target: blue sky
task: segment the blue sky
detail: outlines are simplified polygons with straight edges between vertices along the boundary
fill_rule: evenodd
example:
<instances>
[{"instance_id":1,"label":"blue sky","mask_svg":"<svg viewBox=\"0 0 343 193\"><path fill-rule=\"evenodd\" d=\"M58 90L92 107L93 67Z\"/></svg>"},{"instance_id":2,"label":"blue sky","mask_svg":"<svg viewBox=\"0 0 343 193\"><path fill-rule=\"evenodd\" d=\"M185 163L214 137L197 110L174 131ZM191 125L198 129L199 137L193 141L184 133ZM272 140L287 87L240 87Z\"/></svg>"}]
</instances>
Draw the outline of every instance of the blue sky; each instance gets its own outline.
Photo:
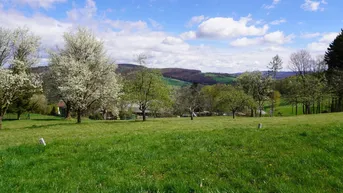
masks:
<instances>
[{"instance_id":1,"label":"blue sky","mask_svg":"<svg viewBox=\"0 0 343 193\"><path fill-rule=\"evenodd\" d=\"M178 67L199 69L204 71L221 72L240 72L248 70L265 70L268 63L273 56L279 54L284 60L284 70L288 70L288 59L290 54L300 49L306 49L315 57L324 54L328 44L332 41L343 26L343 0L242 0L238 1L228 0L142 0L114 0L110 1L100 0L0 0L0 26L8 28L27 27L34 33L41 36L42 50L50 49L56 46L63 46L62 33L75 29L78 25L90 28L99 38L103 40L110 56L119 63L124 62L134 62L136 54L143 53L149 56L149 66L154 67ZM42 58L42 63L48 59Z\"/></svg>"}]
</instances>

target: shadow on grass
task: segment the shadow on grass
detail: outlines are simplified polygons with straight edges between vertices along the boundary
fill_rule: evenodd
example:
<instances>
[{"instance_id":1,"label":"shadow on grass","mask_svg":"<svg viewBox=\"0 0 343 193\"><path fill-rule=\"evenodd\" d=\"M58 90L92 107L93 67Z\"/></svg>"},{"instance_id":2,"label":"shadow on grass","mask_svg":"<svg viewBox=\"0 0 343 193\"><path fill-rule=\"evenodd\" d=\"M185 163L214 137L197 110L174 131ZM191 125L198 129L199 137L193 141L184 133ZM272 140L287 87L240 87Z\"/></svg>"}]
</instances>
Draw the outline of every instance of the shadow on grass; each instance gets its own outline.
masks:
<instances>
[{"instance_id":1,"label":"shadow on grass","mask_svg":"<svg viewBox=\"0 0 343 193\"><path fill-rule=\"evenodd\" d=\"M75 125L75 123L69 122L67 123L57 123L53 124L37 125L35 124L30 126L19 128L17 129L34 129L45 128L49 127L62 126L71 125Z\"/></svg>"},{"instance_id":2,"label":"shadow on grass","mask_svg":"<svg viewBox=\"0 0 343 193\"><path fill-rule=\"evenodd\" d=\"M36 121L64 121L65 119L60 118L62 119L55 118L57 119L31 119L29 120Z\"/></svg>"},{"instance_id":3,"label":"shadow on grass","mask_svg":"<svg viewBox=\"0 0 343 193\"><path fill-rule=\"evenodd\" d=\"M155 122L157 121L152 119L150 120L145 120L147 121L139 120L111 120L107 121L103 120L103 121L97 123L113 124L124 124L131 123L129 124L145 123L150 123Z\"/></svg>"}]
</instances>

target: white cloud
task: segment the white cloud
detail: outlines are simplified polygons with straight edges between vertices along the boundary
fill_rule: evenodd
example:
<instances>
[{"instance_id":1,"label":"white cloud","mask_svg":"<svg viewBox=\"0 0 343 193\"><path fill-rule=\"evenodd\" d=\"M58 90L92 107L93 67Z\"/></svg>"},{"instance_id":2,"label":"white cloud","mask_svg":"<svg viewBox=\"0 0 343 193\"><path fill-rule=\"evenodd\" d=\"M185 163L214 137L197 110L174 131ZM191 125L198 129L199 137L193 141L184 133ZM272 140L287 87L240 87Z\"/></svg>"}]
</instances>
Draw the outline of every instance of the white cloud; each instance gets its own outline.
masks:
<instances>
[{"instance_id":1,"label":"white cloud","mask_svg":"<svg viewBox=\"0 0 343 193\"><path fill-rule=\"evenodd\" d=\"M120 29L126 31L138 30L147 29L147 23L143 21L132 21L114 20L107 19L101 22L104 22L102 23L109 24L112 28L116 29Z\"/></svg>"},{"instance_id":2,"label":"white cloud","mask_svg":"<svg viewBox=\"0 0 343 193\"><path fill-rule=\"evenodd\" d=\"M305 0L305 1L301 6L301 8L305 10L306 11L318 11L318 10L322 11L325 9L320 5L326 4L328 3L324 0L318 1L312 0L314 1L310 0Z\"/></svg>"},{"instance_id":3,"label":"white cloud","mask_svg":"<svg viewBox=\"0 0 343 193\"><path fill-rule=\"evenodd\" d=\"M279 25L288 21L284 19L278 19L280 20L275 20L269 23L272 25Z\"/></svg>"},{"instance_id":4,"label":"white cloud","mask_svg":"<svg viewBox=\"0 0 343 193\"><path fill-rule=\"evenodd\" d=\"M248 38L244 37L231 42L230 45L233 46L238 47L242 47L256 45L270 44L273 45L280 45L285 44L291 42L294 37L294 35L293 34L286 36L285 36L283 32L279 31L274 31L276 32L269 33L261 37L253 38Z\"/></svg>"},{"instance_id":5,"label":"white cloud","mask_svg":"<svg viewBox=\"0 0 343 193\"><path fill-rule=\"evenodd\" d=\"M265 35L263 38L265 42L275 44L283 44L291 42L294 37L294 35L293 34L286 36L285 36L283 32L279 31L275 31L277 32L273 32Z\"/></svg>"},{"instance_id":6,"label":"white cloud","mask_svg":"<svg viewBox=\"0 0 343 193\"><path fill-rule=\"evenodd\" d=\"M262 7L265 9L271 9L275 8L277 4L279 4L281 0L273 0L272 4L268 5L264 4Z\"/></svg>"},{"instance_id":7,"label":"white cloud","mask_svg":"<svg viewBox=\"0 0 343 193\"><path fill-rule=\"evenodd\" d=\"M61 22L52 18L40 14L36 14L31 17L27 17L23 14L12 10L7 12L0 10L0 26L12 29L19 27L27 27L35 34L41 37L41 40L45 48L46 47L52 47L56 45L62 45L62 37L63 33L70 29L73 25L70 23Z\"/></svg>"},{"instance_id":8,"label":"white cloud","mask_svg":"<svg viewBox=\"0 0 343 193\"><path fill-rule=\"evenodd\" d=\"M87 20L85 21L92 19L95 15L97 11L96 3L92 0L86 0L85 7L81 8L75 8L71 9L73 10L67 11L67 15L69 19L75 22L76 21L83 20Z\"/></svg>"},{"instance_id":9,"label":"white cloud","mask_svg":"<svg viewBox=\"0 0 343 193\"><path fill-rule=\"evenodd\" d=\"M200 38L232 38L246 36L255 36L264 35L267 31L269 27L267 26L269 25L265 25L262 27L257 27L253 25L249 25L249 22L252 21L251 15L250 15L246 17L242 17L237 21L232 18L217 17L208 19L200 24L197 30L197 37Z\"/></svg>"},{"instance_id":10,"label":"white cloud","mask_svg":"<svg viewBox=\"0 0 343 193\"><path fill-rule=\"evenodd\" d=\"M320 39L319 41L322 42L327 43L331 43L338 35L338 33L336 32L329 32L331 33L327 33L323 34L323 35Z\"/></svg>"},{"instance_id":11,"label":"white cloud","mask_svg":"<svg viewBox=\"0 0 343 193\"><path fill-rule=\"evenodd\" d=\"M334 32L329 32L331 33L325 33L321 36L322 37L315 42L311 42L313 43L308 44L307 48L312 51L317 52L324 52L329 46L332 41L337 37L338 33Z\"/></svg>"},{"instance_id":12,"label":"white cloud","mask_svg":"<svg viewBox=\"0 0 343 193\"><path fill-rule=\"evenodd\" d=\"M204 15L200 15L202 16L196 16L192 17L188 23L187 22L186 27L190 28L194 26L192 25L198 24L205 20L206 19Z\"/></svg>"},{"instance_id":13,"label":"white cloud","mask_svg":"<svg viewBox=\"0 0 343 193\"><path fill-rule=\"evenodd\" d=\"M300 38L301 37L304 38L308 38L308 39L317 37L321 36L321 33L317 32L315 33L305 33L301 34Z\"/></svg>"},{"instance_id":14,"label":"white cloud","mask_svg":"<svg viewBox=\"0 0 343 193\"><path fill-rule=\"evenodd\" d=\"M184 42L182 39L170 36L166 37L162 42L163 44L172 45L183 44Z\"/></svg>"},{"instance_id":15,"label":"white cloud","mask_svg":"<svg viewBox=\"0 0 343 193\"><path fill-rule=\"evenodd\" d=\"M134 56L143 52L152 57L149 60L149 65L156 68L175 67L198 69L205 71L234 73L249 70L264 70L266 65L275 54L280 54L280 56L286 58L290 54L290 49L281 47L280 45L268 44L260 46L262 47L248 49L236 47L217 48L213 46L201 45L197 46L189 44L183 40L186 36L189 36L185 39L196 38L196 32L192 31L182 34L178 37L163 31L155 31L148 26L146 21L133 21L113 20L97 16L98 11L94 1L87 1L84 7L75 7L67 13L68 18L61 20L40 14L29 15L13 10L0 10L0 26L8 28L14 28L20 26L27 26L34 33L40 36L43 48L54 48L56 45L63 46L63 41L62 37L63 33L70 30L79 25L86 26L92 29L95 34L104 41L105 47L109 56L114 59L117 63L128 62L130 63L135 61ZM244 34L248 36L252 34L263 34L263 28L252 27L248 25L249 17L245 17L237 21L231 21L234 25L234 30L238 31L233 33L226 31L224 37L231 37ZM41 61L46 61L46 56ZM70 13L75 13L71 17ZM203 27L209 25L205 23Z\"/></svg>"},{"instance_id":16,"label":"white cloud","mask_svg":"<svg viewBox=\"0 0 343 193\"><path fill-rule=\"evenodd\" d=\"M237 47L242 47L256 45L261 44L261 39L259 38L254 38L248 39L250 38L242 37L244 38L240 38L231 42L230 45Z\"/></svg>"},{"instance_id":17,"label":"white cloud","mask_svg":"<svg viewBox=\"0 0 343 193\"><path fill-rule=\"evenodd\" d=\"M196 39L197 35L196 37L196 32L194 31L187 31L189 32L185 32L180 35L181 38L185 40L189 40Z\"/></svg>"},{"instance_id":18,"label":"white cloud","mask_svg":"<svg viewBox=\"0 0 343 193\"><path fill-rule=\"evenodd\" d=\"M153 28L158 30L162 30L163 28L163 26L161 24L154 20L150 18L149 17L149 21Z\"/></svg>"},{"instance_id":19,"label":"white cloud","mask_svg":"<svg viewBox=\"0 0 343 193\"><path fill-rule=\"evenodd\" d=\"M58 3L63 3L68 1L66 0L9 0L9 3L14 4L19 4L23 5L24 4L28 4L30 7L35 8L41 8L48 9L53 7L53 4Z\"/></svg>"}]
</instances>

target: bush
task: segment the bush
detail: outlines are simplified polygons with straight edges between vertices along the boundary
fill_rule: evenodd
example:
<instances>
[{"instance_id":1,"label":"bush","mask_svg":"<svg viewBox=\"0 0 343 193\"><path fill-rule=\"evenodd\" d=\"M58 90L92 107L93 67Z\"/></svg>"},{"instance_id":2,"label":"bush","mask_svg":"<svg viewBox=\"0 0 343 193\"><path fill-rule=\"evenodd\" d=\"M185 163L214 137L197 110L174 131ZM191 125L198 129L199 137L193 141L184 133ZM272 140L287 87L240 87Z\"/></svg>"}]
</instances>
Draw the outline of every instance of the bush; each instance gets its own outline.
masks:
<instances>
[{"instance_id":1,"label":"bush","mask_svg":"<svg viewBox=\"0 0 343 193\"><path fill-rule=\"evenodd\" d=\"M58 107L54 105L49 105L53 107L51 107L50 115L55 116L59 115L58 114Z\"/></svg>"},{"instance_id":2,"label":"bush","mask_svg":"<svg viewBox=\"0 0 343 193\"><path fill-rule=\"evenodd\" d=\"M131 111L119 111L119 116L120 120L123 120L132 119L133 116Z\"/></svg>"},{"instance_id":3,"label":"bush","mask_svg":"<svg viewBox=\"0 0 343 193\"><path fill-rule=\"evenodd\" d=\"M103 115L100 113L94 113L96 114L91 114L89 117L89 119L96 120L103 120Z\"/></svg>"}]
</instances>

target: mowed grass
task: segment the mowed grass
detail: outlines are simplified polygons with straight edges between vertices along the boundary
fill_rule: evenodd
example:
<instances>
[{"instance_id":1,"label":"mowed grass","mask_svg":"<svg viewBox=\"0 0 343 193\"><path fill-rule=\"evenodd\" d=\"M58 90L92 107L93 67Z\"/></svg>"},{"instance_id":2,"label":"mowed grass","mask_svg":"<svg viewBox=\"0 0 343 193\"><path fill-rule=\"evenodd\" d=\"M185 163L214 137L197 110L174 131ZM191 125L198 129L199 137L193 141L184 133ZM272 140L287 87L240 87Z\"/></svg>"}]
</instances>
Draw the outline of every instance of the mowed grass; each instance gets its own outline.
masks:
<instances>
[{"instance_id":1,"label":"mowed grass","mask_svg":"<svg viewBox=\"0 0 343 193\"><path fill-rule=\"evenodd\" d=\"M38 120L8 121L4 122L5 130L0 130L0 192L343 192L343 168L343 113L292 117L256 118L240 118L233 120L229 117L219 117L197 118L193 121L185 118L177 119L156 119L145 122L135 121L88 121L77 126L74 121L56 120ZM39 145L37 140L43 136L47 143L46 147ZM263 128L258 131L257 127L258 123L263 123Z\"/></svg>"}]
</instances>

